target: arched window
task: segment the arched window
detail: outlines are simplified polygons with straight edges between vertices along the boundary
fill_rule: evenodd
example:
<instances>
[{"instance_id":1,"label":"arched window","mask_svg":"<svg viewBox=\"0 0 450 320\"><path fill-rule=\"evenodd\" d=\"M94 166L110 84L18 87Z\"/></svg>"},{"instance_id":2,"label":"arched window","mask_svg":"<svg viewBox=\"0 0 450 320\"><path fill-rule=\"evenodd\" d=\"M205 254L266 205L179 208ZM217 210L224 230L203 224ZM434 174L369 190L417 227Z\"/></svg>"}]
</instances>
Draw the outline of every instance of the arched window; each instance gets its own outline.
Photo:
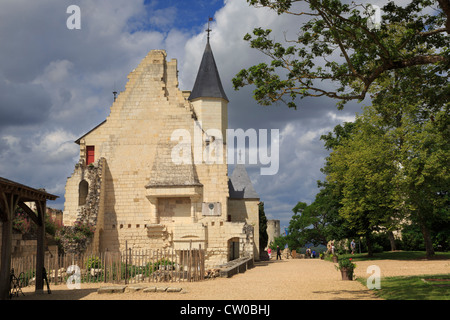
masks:
<instances>
[{"instance_id":1,"label":"arched window","mask_svg":"<svg viewBox=\"0 0 450 320\"><path fill-rule=\"evenodd\" d=\"M85 205L88 193L89 184L88 183L86 180L82 180L79 185L79 205Z\"/></svg>"}]
</instances>

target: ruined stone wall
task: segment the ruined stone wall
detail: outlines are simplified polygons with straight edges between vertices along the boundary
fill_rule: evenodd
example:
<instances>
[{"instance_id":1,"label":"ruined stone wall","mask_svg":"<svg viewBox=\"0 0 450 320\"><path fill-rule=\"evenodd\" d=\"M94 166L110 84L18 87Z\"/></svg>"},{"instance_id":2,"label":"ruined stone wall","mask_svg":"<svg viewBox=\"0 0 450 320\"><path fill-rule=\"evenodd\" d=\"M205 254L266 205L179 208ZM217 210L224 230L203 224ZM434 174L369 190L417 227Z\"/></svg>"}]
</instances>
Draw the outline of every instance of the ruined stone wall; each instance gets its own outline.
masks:
<instances>
[{"instance_id":1,"label":"ruined stone wall","mask_svg":"<svg viewBox=\"0 0 450 320\"><path fill-rule=\"evenodd\" d=\"M77 164L71 177L67 178L65 198L66 197L64 213L63 214L63 224L66 226L71 226L76 221L84 221L96 225L99 212L101 208L100 204L102 184L104 179L105 168L106 162L104 158L100 158L95 165L86 166L81 164ZM87 195L81 199L80 191L81 185L80 185L84 180L87 184ZM83 201L81 205L80 201Z\"/></svg>"}]
</instances>

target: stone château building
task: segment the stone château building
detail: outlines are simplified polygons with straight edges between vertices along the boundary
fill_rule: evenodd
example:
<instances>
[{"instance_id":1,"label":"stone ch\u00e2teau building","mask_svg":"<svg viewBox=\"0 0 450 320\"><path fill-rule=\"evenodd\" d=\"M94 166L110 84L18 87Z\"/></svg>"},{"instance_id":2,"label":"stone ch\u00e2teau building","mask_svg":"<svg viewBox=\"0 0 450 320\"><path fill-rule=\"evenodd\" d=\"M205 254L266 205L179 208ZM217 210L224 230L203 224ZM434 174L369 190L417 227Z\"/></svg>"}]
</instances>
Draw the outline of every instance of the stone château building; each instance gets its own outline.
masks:
<instances>
[{"instance_id":1,"label":"stone ch\u00e2teau building","mask_svg":"<svg viewBox=\"0 0 450 320\"><path fill-rule=\"evenodd\" d=\"M254 190L243 164L237 165L233 174L229 178L226 160L226 130L228 126L227 108L229 102L223 88L208 38L193 90L181 91L178 87L177 60L166 61L166 51L153 49L129 75L125 90L118 95L111 107L111 111L107 119L75 141L80 147L80 159L66 184L64 216L64 225L71 225L77 220L87 220L97 225L93 243L93 250L114 252L124 250L126 244L131 249L155 249L174 248L177 252L192 247L205 249L207 266L215 266L245 255L259 259L259 233L258 210L259 196ZM217 161L208 161L210 155Z\"/></svg>"}]
</instances>

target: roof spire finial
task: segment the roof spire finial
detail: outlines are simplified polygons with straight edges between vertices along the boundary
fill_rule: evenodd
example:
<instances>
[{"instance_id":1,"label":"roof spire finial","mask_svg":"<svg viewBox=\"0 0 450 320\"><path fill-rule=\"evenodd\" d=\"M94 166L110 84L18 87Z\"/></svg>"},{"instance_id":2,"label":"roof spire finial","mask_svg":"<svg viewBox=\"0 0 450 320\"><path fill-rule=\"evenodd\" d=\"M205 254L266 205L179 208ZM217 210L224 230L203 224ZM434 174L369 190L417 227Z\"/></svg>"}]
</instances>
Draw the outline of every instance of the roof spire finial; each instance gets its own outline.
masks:
<instances>
[{"instance_id":1,"label":"roof spire finial","mask_svg":"<svg viewBox=\"0 0 450 320\"><path fill-rule=\"evenodd\" d=\"M209 43L210 36L210 32L212 31L210 28L210 21L213 21L213 18L211 17L209 17L208 24L208 29L206 30L207 34L207 42Z\"/></svg>"},{"instance_id":2,"label":"roof spire finial","mask_svg":"<svg viewBox=\"0 0 450 320\"><path fill-rule=\"evenodd\" d=\"M114 88L113 92L114 98L114 103L116 100L117 96L116 85L114 81Z\"/></svg>"}]
</instances>

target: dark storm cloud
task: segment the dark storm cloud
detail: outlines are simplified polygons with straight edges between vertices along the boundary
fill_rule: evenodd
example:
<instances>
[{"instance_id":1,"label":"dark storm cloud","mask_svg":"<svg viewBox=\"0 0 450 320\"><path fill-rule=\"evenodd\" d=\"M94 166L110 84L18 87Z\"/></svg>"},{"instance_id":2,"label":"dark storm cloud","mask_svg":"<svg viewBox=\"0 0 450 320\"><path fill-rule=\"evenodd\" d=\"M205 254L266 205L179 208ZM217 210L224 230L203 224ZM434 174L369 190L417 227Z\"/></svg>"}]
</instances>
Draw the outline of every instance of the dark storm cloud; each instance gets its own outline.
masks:
<instances>
[{"instance_id":1,"label":"dark storm cloud","mask_svg":"<svg viewBox=\"0 0 450 320\"><path fill-rule=\"evenodd\" d=\"M42 86L33 84L20 84L8 82L6 79L0 79L0 131L8 126L20 126L30 124L36 125L43 122L48 118L51 105L51 100L49 94L43 90Z\"/></svg>"},{"instance_id":2,"label":"dark storm cloud","mask_svg":"<svg viewBox=\"0 0 450 320\"><path fill-rule=\"evenodd\" d=\"M58 206L62 208L66 178L70 175L80 153L74 140L105 119L111 106L113 89L122 90L127 80L127 75L151 49L163 47L164 35L154 31L138 32L132 35L128 31L128 20L142 11L143 0L101 0L41 0L37 1L21 0L2 0L0 7L0 176L35 187L43 187L60 196ZM81 30L69 30L65 24L68 18L67 7L74 4L81 8Z\"/></svg>"}]
</instances>

